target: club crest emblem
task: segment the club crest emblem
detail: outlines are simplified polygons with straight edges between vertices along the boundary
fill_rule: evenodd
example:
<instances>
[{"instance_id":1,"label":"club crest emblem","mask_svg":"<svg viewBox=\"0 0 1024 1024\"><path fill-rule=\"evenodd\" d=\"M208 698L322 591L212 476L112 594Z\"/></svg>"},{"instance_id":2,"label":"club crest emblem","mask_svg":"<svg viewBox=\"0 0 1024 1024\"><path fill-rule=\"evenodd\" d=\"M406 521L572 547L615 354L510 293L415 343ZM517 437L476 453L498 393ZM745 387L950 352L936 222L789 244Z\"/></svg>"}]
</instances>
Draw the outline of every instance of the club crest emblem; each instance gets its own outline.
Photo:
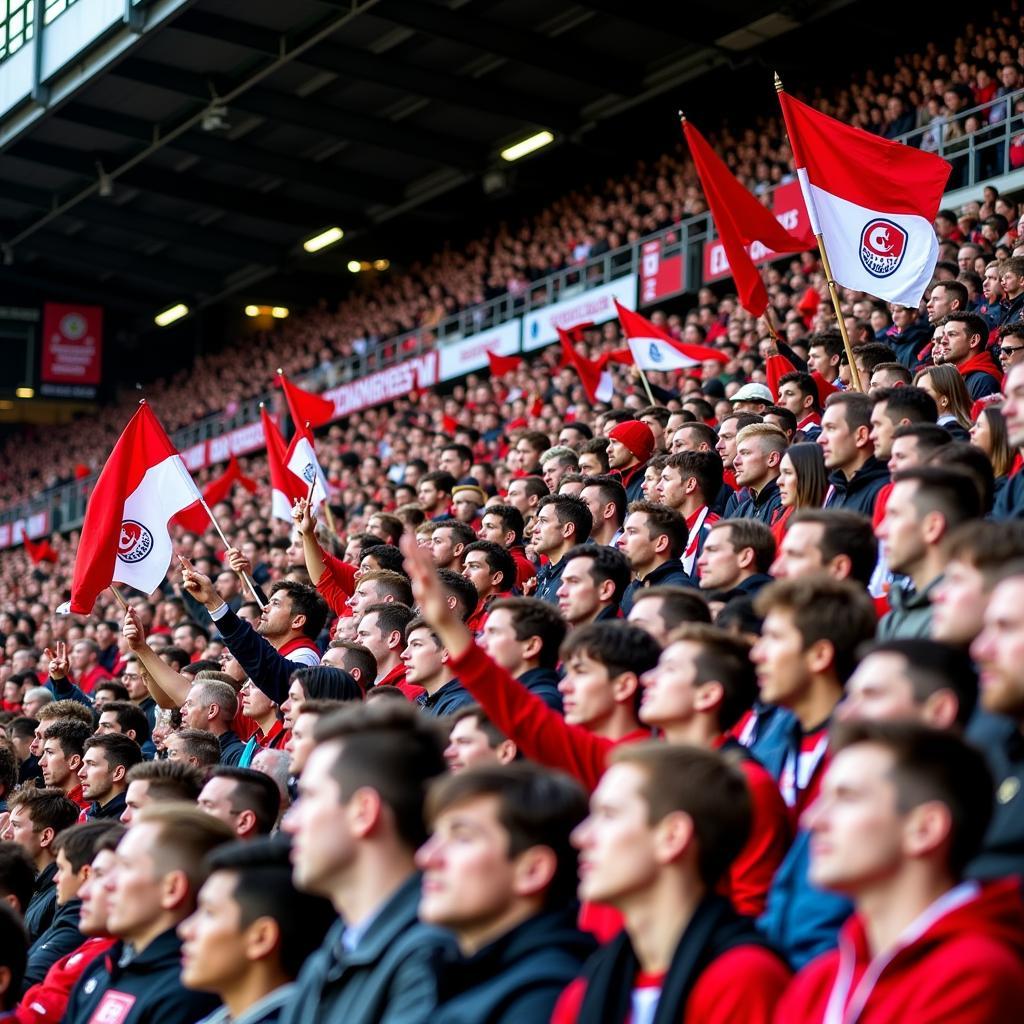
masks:
<instances>
[{"instance_id":1,"label":"club crest emblem","mask_svg":"<svg viewBox=\"0 0 1024 1024\"><path fill-rule=\"evenodd\" d=\"M648 355L649 359L655 363L660 362L664 359L659 345L655 342L651 342L649 346Z\"/></svg>"},{"instance_id":2,"label":"club crest emblem","mask_svg":"<svg viewBox=\"0 0 1024 1024\"><path fill-rule=\"evenodd\" d=\"M152 533L138 521L129 520L122 521L118 544L118 557L123 561L130 564L140 562L152 551L154 544Z\"/></svg>"},{"instance_id":3,"label":"club crest emblem","mask_svg":"<svg viewBox=\"0 0 1024 1024\"><path fill-rule=\"evenodd\" d=\"M908 241L908 233L898 225L890 221L878 218L869 222L862 231L860 246L860 258L863 266L873 276L882 278L890 276L898 269L902 262Z\"/></svg>"}]
</instances>

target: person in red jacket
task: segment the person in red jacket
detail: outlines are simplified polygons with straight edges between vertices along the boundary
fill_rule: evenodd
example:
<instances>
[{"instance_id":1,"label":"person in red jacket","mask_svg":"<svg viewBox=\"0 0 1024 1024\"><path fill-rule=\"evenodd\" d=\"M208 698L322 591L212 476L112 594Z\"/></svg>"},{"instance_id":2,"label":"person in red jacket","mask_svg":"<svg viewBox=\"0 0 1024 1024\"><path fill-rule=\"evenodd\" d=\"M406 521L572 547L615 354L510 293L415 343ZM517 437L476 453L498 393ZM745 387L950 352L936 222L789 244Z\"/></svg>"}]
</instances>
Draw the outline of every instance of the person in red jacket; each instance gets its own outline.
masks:
<instances>
[{"instance_id":1,"label":"person in red jacket","mask_svg":"<svg viewBox=\"0 0 1024 1024\"><path fill-rule=\"evenodd\" d=\"M982 754L955 736L911 722L860 722L843 724L834 738L835 755L825 775L820 796L804 817L812 833L810 875L816 885L847 894L857 909L840 934L838 949L824 954L801 971L777 1008L777 1024L814 1024L841 1020L845 1024L888 1024L897 1020L924 1024L1000 1024L1018 1019L1024 999L1024 906L1016 881L981 884L962 880L965 865L979 849L991 814L994 787Z\"/></svg>"},{"instance_id":2,"label":"person in red jacket","mask_svg":"<svg viewBox=\"0 0 1024 1024\"><path fill-rule=\"evenodd\" d=\"M791 974L779 956L766 946L749 919L737 915L728 901L715 892L718 882L747 839L751 824L749 791L742 773L720 753L677 744L646 743L621 746L610 755L610 765L591 799L590 816L575 829L572 842L579 850L580 899L611 904L623 914L624 930L590 959L582 976L565 989L552 1016L552 1024L622 1024L652 1021L695 1024L767 1024Z\"/></svg>"},{"instance_id":3,"label":"person in red jacket","mask_svg":"<svg viewBox=\"0 0 1024 1024\"><path fill-rule=\"evenodd\" d=\"M749 838L724 877L718 890L729 896L737 912L755 916L763 911L773 875L786 852L790 837L789 815L774 778L727 733L752 706L758 694L757 677L749 657L749 643L712 625L691 623L681 626L670 634L657 666L642 676L643 690L639 718L646 725L659 729L668 742L739 753L738 766L746 777L752 808L752 823Z\"/></svg>"}]
</instances>

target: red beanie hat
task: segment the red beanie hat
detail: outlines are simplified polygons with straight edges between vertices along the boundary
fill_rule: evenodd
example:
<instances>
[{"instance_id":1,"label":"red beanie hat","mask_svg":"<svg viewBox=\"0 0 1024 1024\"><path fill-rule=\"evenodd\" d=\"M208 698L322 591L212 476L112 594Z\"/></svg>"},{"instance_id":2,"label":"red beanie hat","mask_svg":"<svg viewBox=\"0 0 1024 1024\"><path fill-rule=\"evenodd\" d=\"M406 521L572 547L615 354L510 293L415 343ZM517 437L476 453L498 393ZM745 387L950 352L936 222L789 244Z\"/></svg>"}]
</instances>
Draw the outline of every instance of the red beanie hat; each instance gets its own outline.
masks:
<instances>
[{"instance_id":1,"label":"red beanie hat","mask_svg":"<svg viewBox=\"0 0 1024 1024\"><path fill-rule=\"evenodd\" d=\"M608 433L609 437L618 441L626 447L639 462L643 463L650 459L654 449L654 435L650 428L640 420L628 420L618 424Z\"/></svg>"}]
</instances>

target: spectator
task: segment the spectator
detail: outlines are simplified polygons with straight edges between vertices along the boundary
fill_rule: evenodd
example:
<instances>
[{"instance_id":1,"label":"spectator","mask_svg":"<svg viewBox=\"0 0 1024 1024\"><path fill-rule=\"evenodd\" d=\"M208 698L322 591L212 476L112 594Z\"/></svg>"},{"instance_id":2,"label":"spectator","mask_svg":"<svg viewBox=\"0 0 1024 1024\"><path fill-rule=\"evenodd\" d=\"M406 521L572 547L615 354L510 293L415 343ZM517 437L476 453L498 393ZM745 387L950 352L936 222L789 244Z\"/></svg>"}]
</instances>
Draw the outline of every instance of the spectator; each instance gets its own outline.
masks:
<instances>
[{"instance_id":1,"label":"spectator","mask_svg":"<svg viewBox=\"0 0 1024 1024\"><path fill-rule=\"evenodd\" d=\"M220 748L220 763L226 765L237 765L246 747L234 731L232 724L238 710L237 696L232 686L217 679L197 681L191 688L181 708L182 722L185 727L209 733L217 738Z\"/></svg>"},{"instance_id":2,"label":"spectator","mask_svg":"<svg viewBox=\"0 0 1024 1024\"><path fill-rule=\"evenodd\" d=\"M115 733L93 735L85 741L81 768L77 774L82 784L84 798L92 802L84 813L85 820L120 820L126 806L127 773L143 760L142 753L137 743L129 737Z\"/></svg>"},{"instance_id":3,"label":"spectator","mask_svg":"<svg viewBox=\"0 0 1024 1024\"><path fill-rule=\"evenodd\" d=\"M198 768L184 761L176 760L141 762L131 768L126 777L127 783L125 807L119 820L125 825L130 825L139 812L151 804L165 802L195 803L204 783L204 773ZM199 735L209 738L209 734L201 733Z\"/></svg>"},{"instance_id":4,"label":"spectator","mask_svg":"<svg viewBox=\"0 0 1024 1024\"><path fill-rule=\"evenodd\" d=\"M277 824L280 811L280 799L276 784L265 774L246 768L218 765L211 769L202 790L197 797L197 804L200 809L218 818L231 828L237 840L248 840L270 834Z\"/></svg>"},{"instance_id":5,"label":"spectator","mask_svg":"<svg viewBox=\"0 0 1024 1024\"><path fill-rule=\"evenodd\" d=\"M514 742L503 735L493 724L479 705L471 704L464 706L452 716L452 724L444 753L449 772L456 773L483 765L492 766L510 764L518 758L518 751Z\"/></svg>"},{"instance_id":6,"label":"spectator","mask_svg":"<svg viewBox=\"0 0 1024 1024\"><path fill-rule=\"evenodd\" d=\"M879 492L888 481L888 472L884 464L876 458L870 437L872 403L867 396L856 393L844 393L831 396L826 404L819 441L824 452L826 469L830 470L829 491L825 501L825 508L842 508L871 515Z\"/></svg>"},{"instance_id":7,"label":"spectator","mask_svg":"<svg viewBox=\"0 0 1024 1024\"><path fill-rule=\"evenodd\" d=\"M536 595L540 599L553 604L557 602L557 595L567 563L567 554L574 546L584 544L590 536L593 524L593 517L584 499L550 495L539 501L532 533L533 547L536 553L547 558L547 563L538 569Z\"/></svg>"}]
</instances>

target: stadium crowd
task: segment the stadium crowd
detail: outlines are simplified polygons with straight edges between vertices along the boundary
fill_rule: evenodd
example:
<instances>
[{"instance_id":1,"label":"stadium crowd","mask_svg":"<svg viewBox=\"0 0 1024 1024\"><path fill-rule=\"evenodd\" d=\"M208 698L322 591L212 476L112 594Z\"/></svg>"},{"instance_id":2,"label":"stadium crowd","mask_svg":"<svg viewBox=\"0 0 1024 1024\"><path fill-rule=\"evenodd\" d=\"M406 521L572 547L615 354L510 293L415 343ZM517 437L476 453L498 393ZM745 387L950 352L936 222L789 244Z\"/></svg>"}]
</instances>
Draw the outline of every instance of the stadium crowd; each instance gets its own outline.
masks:
<instances>
[{"instance_id":1,"label":"stadium crowd","mask_svg":"<svg viewBox=\"0 0 1024 1024\"><path fill-rule=\"evenodd\" d=\"M289 321L265 336L251 336L216 353L202 355L173 377L146 385L145 396L170 431L211 415L231 416L243 400L262 394L279 365L291 376L317 370L323 384L334 383L333 362L355 354L367 355L370 370L381 355L393 351L394 336L418 328L428 331L445 317L506 293L526 298L537 281L707 210L692 161L681 141L660 157L638 163L628 175L581 187L519 224L498 223L478 239L445 248L403 272L378 277L332 310L327 305ZM852 79L850 85L829 94L820 89L811 97L824 112L891 138L920 128L914 143L933 150L944 144L958 174L963 164L948 147L969 134L990 130L1008 114L998 102L984 114L985 125L957 114L1024 88L1024 40L1019 16L1002 9L973 24L951 30L946 43L933 42ZM128 387L116 401L76 423L75 430L36 428L5 443L0 458L0 478L6 508L99 468L139 396ZM778 117L763 117L740 128L725 127L711 140L739 179L757 194L792 179L790 152ZM961 231L995 242L1015 238L1017 211L988 199L967 206ZM1024 164L1024 118L1013 146L985 149L986 175ZM719 317L730 325L734 308L710 298ZM800 96L799 80L786 84Z\"/></svg>"},{"instance_id":2,"label":"stadium crowd","mask_svg":"<svg viewBox=\"0 0 1024 1024\"><path fill-rule=\"evenodd\" d=\"M104 592L89 617L53 614L68 593L78 536L52 536L52 558L11 550L0 561L0 1021L116 1024L285 1021L602 1024L1013 1021L1024 997L1024 617L1024 257L1016 204L987 188L977 203L938 216L939 262L919 310L842 293L859 392L814 259L764 271L780 335L706 288L689 314L654 318L682 340L718 347L729 360L651 377L652 403L632 369L617 365L611 402L590 401L574 372L545 350L503 377L470 376L449 395L427 392L352 415L317 438L336 529L303 497L276 519L263 457L241 460L256 490L239 486L213 510L228 539L174 527L175 559L156 593ZM322 311L276 338L272 356L248 355L248 374L309 368L342 352L342 338L381 336L474 300L489 272L499 288L565 254L566 235L602 221L582 204L577 227L563 208L509 249L481 243L467 278L409 278L406 292L337 316ZM933 50L851 90L832 110L896 135L896 95L917 112L956 86L992 100L1019 58L1016 25L1001 25L945 54ZM234 351L193 369L220 380L182 403L184 420L245 394ZM756 182L779 180L786 155L725 140ZM620 182L624 233L649 231L660 186L641 202ZM590 356L622 345L616 323L581 329L575 343ZM665 159L665 217L678 219L686 171ZM124 423L111 413L79 451L99 459ZM12 490L41 483L14 465Z\"/></svg>"}]
</instances>

